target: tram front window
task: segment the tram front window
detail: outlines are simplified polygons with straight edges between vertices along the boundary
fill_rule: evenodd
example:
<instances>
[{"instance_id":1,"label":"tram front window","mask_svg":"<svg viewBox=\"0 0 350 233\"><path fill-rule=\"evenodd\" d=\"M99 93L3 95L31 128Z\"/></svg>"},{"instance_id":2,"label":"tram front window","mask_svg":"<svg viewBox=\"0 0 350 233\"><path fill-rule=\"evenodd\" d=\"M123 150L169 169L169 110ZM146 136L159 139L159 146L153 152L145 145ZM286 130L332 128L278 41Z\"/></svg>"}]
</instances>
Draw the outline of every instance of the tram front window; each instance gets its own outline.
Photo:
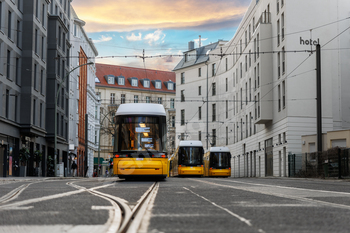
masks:
<instances>
[{"instance_id":1,"label":"tram front window","mask_svg":"<svg viewBox=\"0 0 350 233\"><path fill-rule=\"evenodd\" d=\"M161 133L163 128L166 127L165 123L165 119L160 119L161 117L144 116L142 117L133 116L133 117L128 116L123 116L118 119L120 123L120 142L119 140L120 148L119 152L140 152L144 151L149 152L162 152L165 148Z\"/></svg>"},{"instance_id":2,"label":"tram front window","mask_svg":"<svg viewBox=\"0 0 350 233\"><path fill-rule=\"evenodd\" d=\"M182 147L181 149L180 147L180 152L179 165L185 165L190 166L203 165L203 148L199 147Z\"/></svg>"},{"instance_id":3,"label":"tram front window","mask_svg":"<svg viewBox=\"0 0 350 233\"><path fill-rule=\"evenodd\" d=\"M231 159L230 153L224 152L211 152L210 157L210 167L217 168L229 168L230 166L230 157Z\"/></svg>"}]
</instances>

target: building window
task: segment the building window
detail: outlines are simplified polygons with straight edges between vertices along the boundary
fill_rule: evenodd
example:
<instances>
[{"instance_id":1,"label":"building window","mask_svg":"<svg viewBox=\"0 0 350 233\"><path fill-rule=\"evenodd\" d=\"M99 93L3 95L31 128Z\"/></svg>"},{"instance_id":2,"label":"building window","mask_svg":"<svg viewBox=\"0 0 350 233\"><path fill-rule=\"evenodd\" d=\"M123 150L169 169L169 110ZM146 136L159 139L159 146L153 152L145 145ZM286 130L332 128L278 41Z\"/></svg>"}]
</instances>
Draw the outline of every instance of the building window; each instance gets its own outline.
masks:
<instances>
[{"instance_id":1,"label":"building window","mask_svg":"<svg viewBox=\"0 0 350 233\"><path fill-rule=\"evenodd\" d=\"M7 50L7 63L6 65L7 69L6 68L7 73L6 76L9 80L11 76L9 75L11 75L10 71L11 71L10 67L11 69L11 63L10 65L11 61L11 51L9 50Z\"/></svg>"},{"instance_id":2,"label":"building window","mask_svg":"<svg viewBox=\"0 0 350 233\"><path fill-rule=\"evenodd\" d=\"M135 87L139 86L138 85L138 80L136 79L132 79L131 85Z\"/></svg>"},{"instance_id":3,"label":"building window","mask_svg":"<svg viewBox=\"0 0 350 233\"><path fill-rule=\"evenodd\" d=\"M45 49L44 44L45 46L45 39L43 36L41 39L41 57L44 61L44 55ZM67 54L67 59L69 56L67 52Z\"/></svg>"},{"instance_id":4,"label":"building window","mask_svg":"<svg viewBox=\"0 0 350 233\"><path fill-rule=\"evenodd\" d=\"M286 48L282 47L282 74L285 74L285 49Z\"/></svg>"},{"instance_id":5,"label":"building window","mask_svg":"<svg viewBox=\"0 0 350 233\"><path fill-rule=\"evenodd\" d=\"M148 80L143 80L143 85L145 88L149 88L150 86L150 81Z\"/></svg>"},{"instance_id":6,"label":"building window","mask_svg":"<svg viewBox=\"0 0 350 233\"><path fill-rule=\"evenodd\" d=\"M277 46L281 45L280 44L280 22L278 19L277 24Z\"/></svg>"},{"instance_id":7,"label":"building window","mask_svg":"<svg viewBox=\"0 0 350 233\"><path fill-rule=\"evenodd\" d=\"M118 85L125 85L125 79L122 77L118 77Z\"/></svg>"},{"instance_id":8,"label":"building window","mask_svg":"<svg viewBox=\"0 0 350 233\"><path fill-rule=\"evenodd\" d=\"M201 77L201 68L198 68L198 77Z\"/></svg>"},{"instance_id":9,"label":"building window","mask_svg":"<svg viewBox=\"0 0 350 233\"><path fill-rule=\"evenodd\" d=\"M281 111L281 87L282 86L278 85L278 111Z\"/></svg>"},{"instance_id":10,"label":"building window","mask_svg":"<svg viewBox=\"0 0 350 233\"><path fill-rule=\"evenodd\" d=\"M150 103L150 96L146 96L146 103Z\"/></svg>"},{"instance_id":11,"label":"building window","mask_svg":"<svg viewBox=\"0 0 350 233\"><path fill-rule=\"evenodd\" d=\"M216 104L212 104L212 121L215 122L216 120Z\"/></svg>"},{"instance_id":12,"label":"building window","mask_svg":"<svg viewBox=\"0 0 350 233\"><path fill-rule=\"evenodd\" d=\"M8 37L11 38L12 38L12 13L10 10L8 13Z\"/></svg>"},{"instance_id":13,"label":"building window","mask_svg":"<svg viewBox=\"0 0 350 233\"><path fill-rule=\"evenodd\" d=\"M41 80L40 85L41 85L40 88L40 93L43 94L44 94L44 70L41 70L40 77L40 82Z\"/></svg>"},{"instance_id":14,"label":"building window","mask_svg":"<svg viewBox=\"0 0 350 233\"><path fill-rule=\"evenodd\" d=\"M248 59L246 54L245 59L245 72L247 72L248 68Z\"/></svg>"},{"instance_id":15,"label":"building window","mask_svg":"<svg viewBox=\"0 0 350 233\"><path fill-rule=\"evenodd\" d=\"M138 95L134 95L134 103L138 103Z\"/></svg>"},{"instance_id":16,"label":"building window","mask_svg":"<svg viewBox=\"0 0 350 233\"><path fill-rule=\"evenodd\" d=\"M125 94L121 94L121 104L124 104L125 102Z\"/></svg>"},{"instance_id":17,"label":"building window","mask_svg":"<svg viewBox=\"0 0 350 233\"><path fill-rule=\"evenodd\" d=\"M36 101L34 98L33 103L33 125L36 125Z\"/></svg>"},{"instance_id":18,"label":"building window","mask_svg":"<svg viewBox=\"0 0 350 233\"><path fill-rule=\"evenodd\" d=\"M225 81L226 89L226 93L228 90L228 78L226 78Z\"/></svg>"},{"instance_id":19,"label":"building window","mask_svg":"<svg viewBox=\"0 0 350 233\"><path fill-rule=\"evenodd\" d=\"M226 145L228 145L228 127L226 127Z\"/></svg>"},{"instance_id":20,"label":"building window","mask_svg":"<svg viewBox=\"0 0 350 233\"><path fill-rule=\"evenodd\" d=\"M110 104L115 104L115 93L110 93Z\"/></svg>"},{"instance_id":21,"label":"building window","mask_svg":"<svg viewBox=\"0 0 350 233\"><path fill-rule=\"evenodd\" d=\"M226 120L228 117L228 100L226 100Z\"/></svg>"},{"instance_id":22,"label":"building window","mask_svg":"<svg viewBox=\"0 0 350 233\"><path fill-rule=\"evenodd\" d=\"M181 111L181 125L184 125L185 123L185 111L183 108Z\"/></svg>"},{"instance_id":23,"label":"building window","mask_svg":"<svg viewBox=\"0 0 350 233\"><path fill-rule=\"evenodd\" d=\"M175 108L175 99L171 98L170 101L170 108L173 109Z\"/></svg>"},{"instance_id":24,"label":"building window","mask_svg":"<svg viewBox=\"0 0 350 233\"><path fill-rule=\"evenodd\" d=\"M21 26L19 19L17 22L17 32L16 30L17 38L16 44L20 49L20 45L21 33L20 24Z\"/></svg>"},{"instance_id":25,"label":"building window","mask_svg":"<svg viewBox=\"0 0 350 233\"><path fill-rule=\"evenodd\" d=\"M170 82L168 82L167 86L168 84L168 90L174 90L174 83Z\"/></svg>"},{"instance_id":26,"label":"building window","mask_svg":"<svg viewBox=\"0 0 350 233\"><path fill-rule=\"evenodd\" d=\"M281 14L281 36L282 42L284 39L284 32L285 34L284 25L284 14L285 13Z\"/></svg>"},{"instance_id":27,"label":"building window","mask_svg":"<svg viewBox=\"0 0 350 233\"><path fill-rule=\"evenodd\" d=\"M228 58L226 58L225 61L225 68L227 72L228 69Z\"/></svg>"},{"instance_id":28,"label":"building window","mask_svg":"<svg viewBox=\"0 0 350 233\"><path fill-rule=\"evenodd\" d=\"M174 129L175 125L175 116L172 116L171 119L171 127L173 127Z\"/></svg>"},{"instance_id":29,"label":"building window","mask_svg":"<svg viewBox=\"0 0 350 233\"><path fill-rule=\"evenodd\" d=\"M184 90L181 90L181 102L184 102L185 100Z\"/></svg>"},{"instance_id":30,"label":"building window","mask_svg":"<svg viewBox=\"0 0 350 233\"><path fill-rule=\"evenodd\" d=\"M286 102L285 93L285 81L283 81L282 84L282 104L283 110L286 106Z\"/></svg>"},{"instance_id":31,"label":"building window","mask_svg":"<svg viewBox=\"0 0 350 233\"><path fill-rule=\"evenodd\" d=\"M279 12L279 0L277 0L277 15Z\"/></svg>"},{"instance_id":32,"label":"building window","mask_svg":"<svg viewBox=\"0 0 350 233\"><path fill-rule=\"evenodd\" d=\"M39 126L42 127L42 121L43 109L43 105L44 104L40 103L40 108L39 115L40 113L39 118Z\"/></svg>"},{"instance_id":33,"label":"building window","mask_svg":"<svg viewBox=\"0 0 350 233\"><path fill-rule=\"evenodd\" d=\"M15 71L16 72L15 77L16 81L15 79L16 84L20 85L20 78L19 74L20 76L20 71L19 58L16 58Z\"/></svg>"},{"instance_id":34,"label":"building window","mask_svg":"<svg viewBox=\"0 0 350 233\"><path fill-rule=\"evenodd\" d=\"M212 76L215 76L216 74L216 63L213 63L212 66Z\"/></svg>"},{"instance_id":35,"label":"building window","mask_svg":"<svg viewBox=\"0 0 350 233\"><path fill-rule=\"evenodd\" d=\"M185 73L183 73L185 72L181 73L181 84L184 84L185 82Z\"/></svg>"},{"instance_id":36,"label":"building window","mask_svg":"<svg viewBox=\"0 0 350 233\"><path fill-rule=\"evenodd\" d=\"M281 74L280 70L281 72L280 61L280 52L278 52L277 55L277 61L278 65L277 63L278 71L278 77L279 79Z\"/></svg>"},{"instance_id":37,"label":"building window","mask_svg":"<svg viewBox=\"0 0 350 233\"><path fill-rule=\"evenodd\" d=\"M155 88L157 89L161 89L161 82L160 81L156 81L155 84Z\"/></svg>"},{"instance_id":38,"label":"building window","mask_svg":"<svg viewBox=\"0 0 350 233\"><path fill-rule=\"evenodd\" d=\"M158 97L158 104L162 104L162 97Z\"/></svg>"},{"instance_id":39,"label":"building window","mask_svg":"<svg viewBox=\"0 0 350 233\"><path fill-rule=\"evenodd\" d=\"M212 129L212 143L211 144L213 147L216 146L216 129Z\"/></svg>"},{"instance_id":40,"label":"building window","mask_svg":"<svg viewBox=\"0 0 350 233\"><path fill-rule=\"evenodd\" d=\"M10 107L9 99L10 95L9 90L6 90L6 105L5 114L6 118L9 118L9 105Z\"/></svg>"},{"instance_id":41,"label":"building window","mask_svg":"<svg viewBox=\"0 0 350 233\"><path fill-rule=\"evenodd\" d=\"M45 8L45 4L43 4L42 7L42 24L45 28L45 13L46 9Z\"/></svg>"},{"instance_id":42,"label":"building window","mask_svg":"<svg viewBox=\"0 0 350 233\"><path fill-rule=\"evenodd\" d=\"M198 140L201 141L202 140L201 135L201 131L198 131Z\"/></svg>"},{"instance_id":43,"label":"building window","mask_svg":"<svg viewBox=\"0 0 350 233\"><path fill-rule=\"evenodd\" d=\"M37 90L38 89L37 86L37 64L34 64L34 75L33 73L34 79L34 89Z\"/></svg>"},{"instance_id":44,"label":"building window","mask_svg":"<svg viewBox=\"0 0 350 233\"><path fill-rule=\"evenodd\" d=\"M201 107L198 107L198 119L201 120L202 118L202 114Z\"/></svg>"},{"instance_id":45,"label":"building window","mask_svg":"<svg viewBox=\"0 0 350 233\"><path fill-rule=\"evenodd\" d=\"M212 96L215 96L216 94L216 83L214 83L216 82L212 83Z\"/></svg>"},{"instance_id":46,"label":"building window","mask_svg":"<svg viewBox=\"0 0 350 233\"><path fill-rule=\"evenodd\" d=\"M240 78L242 78L243 74L243 70L242 63L240 63Z\"/></svg>"},{"instance_id":47,"label":"building window","mask_svg":"<svg viewBox=\"0 0 350 233\"><path fill-rule=\"evenodd\" d=\"M199 86L198 89L198 94L200 97L201 93L201 86Z\"/></svg>"}]
</instances>

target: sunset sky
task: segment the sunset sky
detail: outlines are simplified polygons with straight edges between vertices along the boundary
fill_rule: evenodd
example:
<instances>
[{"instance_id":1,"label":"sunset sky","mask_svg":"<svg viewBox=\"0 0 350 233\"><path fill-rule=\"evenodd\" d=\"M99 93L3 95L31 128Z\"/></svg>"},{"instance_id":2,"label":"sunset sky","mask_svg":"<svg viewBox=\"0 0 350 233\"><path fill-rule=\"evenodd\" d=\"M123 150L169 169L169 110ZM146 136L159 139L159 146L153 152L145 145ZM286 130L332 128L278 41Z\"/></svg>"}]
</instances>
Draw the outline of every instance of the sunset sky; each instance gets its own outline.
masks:
<instances>
[{"instance_id":1,"label":"sunset sky","mask_svg":"<svg viewBox=\"0 0 350 233\"><path fill-rule=\"evenodd\" d=\"M114 64L151 69L172 70L176 65L180 58L167 56L166 55L177 55L182 53L187 50L189 41L195 41L195 46L198 47L198 39L200 34L204 45L215 42L219 39L230 40L233 36L251 0L102 0L73 0L72 5L79 18L86 22L85 29L89 37L93 39L98 50L99 54L96 62L101 63ZM110 56L128 56L141 55L144 48L146 56L163 55L161 58L149 58L145 60L145 65L141 58L113 58Z\"/></svg>"}]
</instances>

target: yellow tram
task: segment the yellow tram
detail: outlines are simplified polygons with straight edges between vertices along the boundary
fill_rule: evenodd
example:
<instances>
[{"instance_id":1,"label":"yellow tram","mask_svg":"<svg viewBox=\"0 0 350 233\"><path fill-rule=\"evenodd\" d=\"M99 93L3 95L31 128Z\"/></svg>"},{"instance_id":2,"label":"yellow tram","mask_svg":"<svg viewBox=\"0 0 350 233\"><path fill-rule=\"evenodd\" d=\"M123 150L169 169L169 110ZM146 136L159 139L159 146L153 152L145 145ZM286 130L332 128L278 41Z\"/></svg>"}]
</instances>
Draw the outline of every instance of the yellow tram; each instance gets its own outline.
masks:
<instances>
[{"instance_id":1,"label":"yellow tram","mask_svg":"<svg viewBox=\"0 0 350 233\"><path fill-rule=\"evenodd\" d=\"M180 141L177 149L174 155L171 156L169 160L169 176L203 176L204 172L204 166L203 159L204 151L203 146L201 141Z\"/></svg>"},{"instance_id":2,"label":"yellow tram","mask_svg":"<svg viewBox=\"0 0 350 233\"><path fill-rule=\"evenodd\" d=\"M133 103L129 104L121 104L116 112L115 119L116 128L113 149L113 173L119 177L127 179L134 178L147 177L165 179L168 175L168 159L166 149L167 130L166 125L166 114L163 105L146 103Z\"/></svg>"},{"instance_id":3,"label":"yellow tram","mask_svg":"<svg viewBox=\"0 0 350 233\"><path fill-rule=\"evenodd\" d=\"M231 176L231 155L230 150L226 147L211 147L210 150L205 153L204 158L204 176L211 177L227 177Z\"/></svg>"}]
</instances>

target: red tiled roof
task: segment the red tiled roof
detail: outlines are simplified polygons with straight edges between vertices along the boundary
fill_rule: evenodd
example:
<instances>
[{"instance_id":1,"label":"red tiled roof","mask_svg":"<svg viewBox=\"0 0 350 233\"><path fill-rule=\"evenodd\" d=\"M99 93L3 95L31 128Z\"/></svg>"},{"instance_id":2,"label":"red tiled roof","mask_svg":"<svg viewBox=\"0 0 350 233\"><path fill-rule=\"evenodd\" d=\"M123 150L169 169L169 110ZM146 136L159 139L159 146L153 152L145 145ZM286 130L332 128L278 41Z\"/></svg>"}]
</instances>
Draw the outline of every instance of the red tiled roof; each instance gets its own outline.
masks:
<instances>
[{"instance_id":1,"label":"red tiled roof","mask_svg":"<svg viewBox=\"0 0 350 233\"><path fill-rule=\"evenodd\" d=\"M165 92L174 93L175 95L176 90L168 90L164 83L164 82L171 81L175 83L176 79L175 72L156 70L136 68L123 66L96 63L96 75L100 82L101 83L95 82L96 87L100 86L101 87L114 87L123 89L125 88L129 89L142 90L148 90ZM115 80L115 84L108 84L105 78L106 75L112 75L116 77L121 75L125 77L125 85L118 85L117 80ZM128 78L131 78L135 76L138 80L138 87L131 86L130 81L129 83ZM140 81L142 79L150 79L150 88L144 88ZM152 83L153 80L160 80L162 83L161 89L156 89Z\"/></svg>"}]
</instances>

